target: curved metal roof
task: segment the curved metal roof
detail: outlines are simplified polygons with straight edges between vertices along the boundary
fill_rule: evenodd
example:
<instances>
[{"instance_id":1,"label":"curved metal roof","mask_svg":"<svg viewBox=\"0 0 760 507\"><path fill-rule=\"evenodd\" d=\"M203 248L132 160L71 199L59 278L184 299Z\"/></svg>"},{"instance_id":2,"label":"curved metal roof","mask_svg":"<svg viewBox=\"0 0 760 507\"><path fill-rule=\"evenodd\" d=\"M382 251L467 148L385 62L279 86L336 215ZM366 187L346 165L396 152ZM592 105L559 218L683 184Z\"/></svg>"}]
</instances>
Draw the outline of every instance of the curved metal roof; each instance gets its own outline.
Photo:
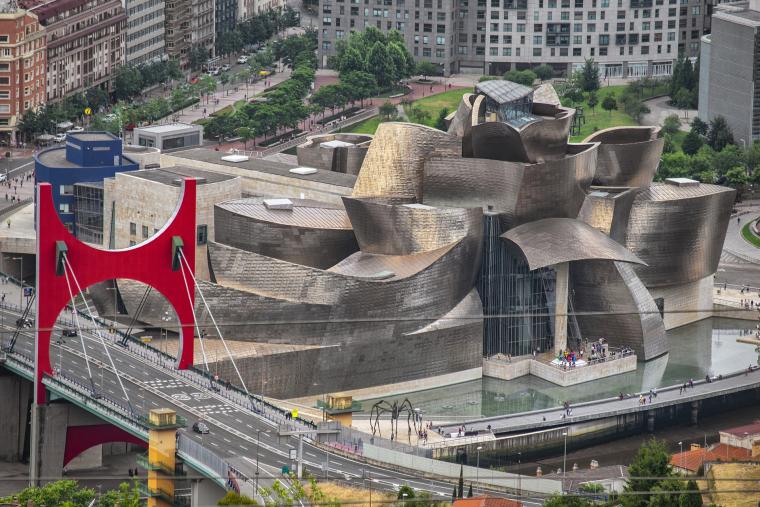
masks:
<instances>
[{"instance_id":1,"label":"curved metal roof","mask_svg":"<svg viewBox=\"0 0 760 507\"><path fill-rule=\"evenodd\" d=\"M276 210L268 209L261 198L245 198L220 203L215 206L257 221L289 226L314 229L334 229L351 230L351 224L345 211L337 205L304 199L290 199L293 204L292 209L286 210Z\"/></svg>"},{"instance_id":2,"label":"curved metal roof","mask_svg":"<svg viewBox=\"0 0 760 507\"><path fill-rule=\"evenodd\" d=\"M603 260L618 261L646 265L643 261L624 247L601 232L581 221L569 218L549 218L524 224L514 228L500 236L516 246L525 257L531 270L567 262L585 260Z\"/></svg>"}]
</instances>

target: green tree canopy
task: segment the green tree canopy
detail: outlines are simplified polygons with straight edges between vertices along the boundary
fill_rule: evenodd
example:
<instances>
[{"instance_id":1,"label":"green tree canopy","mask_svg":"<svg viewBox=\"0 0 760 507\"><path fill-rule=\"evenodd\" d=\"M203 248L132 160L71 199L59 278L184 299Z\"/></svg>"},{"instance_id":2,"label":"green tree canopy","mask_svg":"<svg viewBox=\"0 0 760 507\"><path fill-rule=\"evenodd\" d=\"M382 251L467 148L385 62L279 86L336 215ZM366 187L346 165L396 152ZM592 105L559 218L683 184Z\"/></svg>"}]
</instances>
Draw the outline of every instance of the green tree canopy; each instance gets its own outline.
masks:
<instances>
[{"instance_id":1,"label":"green tree canopy","mask_svg":"<svg viewBox=\"0 0 760 507\"><path fill-rule=\"evenodd\" d=\"M535 81L538 77L534 71L530 70L510 70L504 74L504 79L526 86L532 86Z\"/></svg>"},{"instance_id":2,"label":"green tree canopy","mask_svg":"<svg viewBox=\"0 0 760 507\"><path fill-rule=\"evenodd\" d=\"M605 96L602 102L602 108L610 113L617 108L617 102L613 94L608 94L610 95Z\"/></svg>"},{"instance_id":3,"label":"green tree canopy","mask_svg":"<svg viewBox=\"0 0 760 507\"><path fill-rule=\"evenodd\" d=\"M664 441L660 441L653 438L641 445L636 455L628 467L629 478L624 491L632 494L622 496L623 505L627 507L642 507L647 506L652 498L651 493L654 487L658 485L662 479L672 477L673 473L669 465L670 455Z\"/></svg>"},{"instance_id":4,"label":"green tree canopy","mask_svg":"<svg viewBox=\"0 0 760 507\"><path fill-rule=\"evenodd\" d=\"M665 118L662 126L662 130L663 134L671 135L675 134L680 131L681 121L677 114L671 114Z\"/></svg>"},{"instance_id":5,"label":"green tree canopy","mask_svg":"<svg viewBox=\"0 0 760 507\"><path fill-rule=\"evenodd\" d=\"M535 74L536 74L538 78L544 81L548 80L552 78L554 74L554 70L552 66L546 64L542 64L532 69Z\"/></svg>"},{"instance_id":6,"label":"green tree canopy","mask_svg":"<svg viewBox=\"0 0 760 507\"><path fill-rule=\"evenodd\" d=\"M727 146L734 143L733 134L726 120L723 116L717 116L710 121L709 128L707 135L707 144L711 146L716 151L721 151Z\"/></svg>"},{"instance_id":7,"label":"green tree canopy","mask_svg":"<svg viewBox=\"0 0 760 507\"><path fill-rule=\"evenodd\" d=\"M695 155L703 145L702 137L692 129L687 134L684 139L682 143L682 148L684 152L688 155Z\"/></svg>"}]
</instances>

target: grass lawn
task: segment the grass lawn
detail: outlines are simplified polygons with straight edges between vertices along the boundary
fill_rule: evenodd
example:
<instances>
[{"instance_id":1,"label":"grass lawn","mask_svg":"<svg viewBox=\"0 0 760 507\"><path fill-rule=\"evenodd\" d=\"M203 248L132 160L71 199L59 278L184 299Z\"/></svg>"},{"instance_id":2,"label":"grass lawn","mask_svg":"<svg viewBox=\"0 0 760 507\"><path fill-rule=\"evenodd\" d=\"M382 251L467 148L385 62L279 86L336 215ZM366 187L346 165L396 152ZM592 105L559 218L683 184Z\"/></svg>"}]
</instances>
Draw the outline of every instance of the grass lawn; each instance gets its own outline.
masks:
<instances>
[{"instance_id":1,"label":"grass lawn","mask_svg":"<svg viewBox=\"0 0 760 507\"><path fill-rule=\"evenodd\" d=\"M756 236L750 229L751 221L742 226L741 233L744 239L756 247L760 248L760 237Z\"/></svg>"},{"instance_id":2,"label":"grass lawn","mask_svg":"<svg viewBox=\"0 0 760 507\"><path fill-rule=\"evenodd\" d=\"M367 134L374 134L380 123L382 122L379 116L374 116L363 121L340 130L340 132L348 133Z\"/></svg>"},{"instance_id":3,"label":"grass lawn","mask_svg":"<svg viewBox=\"0 0 760 507\"><path fill-rule=\"evenodd\" d=\"M434 126L441 109L446 108L450 113L456 110L464 95L468 90L461 89L454 89L419 99L413 102L413 107L418 108L429 113L430 118L424 123L429 126ZM409 115L409 110L406 106L407 115Z\"/></svg>"}]
</instances>

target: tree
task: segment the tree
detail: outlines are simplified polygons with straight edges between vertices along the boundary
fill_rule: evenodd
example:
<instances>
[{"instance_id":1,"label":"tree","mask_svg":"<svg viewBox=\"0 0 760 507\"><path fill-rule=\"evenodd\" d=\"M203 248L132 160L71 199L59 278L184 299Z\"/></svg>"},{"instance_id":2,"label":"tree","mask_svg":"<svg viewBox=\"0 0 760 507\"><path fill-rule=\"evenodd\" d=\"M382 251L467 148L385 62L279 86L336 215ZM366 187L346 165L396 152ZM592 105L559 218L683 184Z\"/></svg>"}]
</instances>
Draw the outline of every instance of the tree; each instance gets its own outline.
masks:
<instances>
[{"instance_id":1,"label":"tree","mask_svg":"<svg viewBox=\"0 0 760 507\"><path fill-rule=\"evenodd\" d=\"M713 169L720 175L724 174L733 167L744 167L745 163L745 158L743 150L739 147L735 145L728 145L721 151L712 153L711 161Z\"/></svg>"},{"instance_id":2,"label":"tree","mask_svg":"<svg viewBox=\"0 0 760 507\"><path fill-rule=\"evenodd\" d=\"M141 507L142 503L140 497L140 491L136 480L131 486L127 483L121 483L118 490L109 490L101 495L96 504L97 507L116 507L117 505L120 507Z\"/></svg>"},{"instance_id":3,"label":"tree","mask_svg":"<svg viewBox=\"0 0 760 507\"><path fill-rule=\"evenodd\" d=\"M397 499L402 500L410 500L415 498L415 494L414 489L409 486L405 484L400 487L397 495Z\"/></svg>"},{"instance_id":4,"label":"tree","mask_svg":"<svg viewBox=\"0 0 760 507\"><path fill-rule=\"evenodd\" d=\"M395 116L397 109L395 105L387 101L379 107L379 113L382 118L389 119L394 116Z\"/></svg>"},{"instance_id":5,"label":"tree","mask_svg":"<svg viewBox=\"0 0 760 507\"><path fill-rule=\"evenodd\" d=\"M740 196L748 180L746 168L738 166L728 170L725 174L726 179L726 183L731 187L737 189L737 195Z\"/></svg>"},{"instance_id":6,"label":"tree","mask_svg":"<svg viewBox=\"0 0 760 507\"><path fill-rule=\"evenodd\" d=\"M142 75L139 70L131 66L121 66L118 70L112 80L113 94L116 100L126 100L139 95L143 88Z\"/></svg>"},{"instance_id":7,"label":"tree","mask_svg":"<svg viewBox=\"0 0 760 507\"><path fill-rule=\"evenodd\" d=\"M463 469L463 465L460 465L460 474L458 482L458 496L459 498L463 498L464 492L464 488Z\"/></svg>"},{"instance_id":8,"label":"tree","mask_svg":"<svg viewBox=\"0 0 760 507\"><path fill-rule=\"evenodd\" d=\"M353 47L349 47L345 51L341 60L341 64L339 69L341 73L348 72L364 72L366 69L367 63L357 48Z\"/></svg>"},{"instance_id":9,"label":"tree","mask_svg":"<svg viewBox=\"0 0 760 507\"><path fill-rule=\"evenodd\" d=\"M449 112L447 108L442 108L440 111L437 119L434 126L435 128L443 131L447 131L446 118L448 116Z\"/></svg>"},{"instance_id":10,"label":"tree","mask_svg":"<svg viewBox=\"0 0 760 507\"><path fill-rule=\"evenodd\" d=\"M627 93L622 100L623 109L626 113L633 118L636 122L640 123L644 115L650 112L650 109L635 95Z\"/></svg>"},{"instance_id":11,"label":"tree","mask_svg":"<svg viewBox=\"0 0 760 507\"><path fill-rule=\"evenodd\" d=\"M692 121L691 125L691 129L700 136L704 136L708 134L709 125L698 117L695 117Z\"/></svg>"},{"instance_id":12,"label":"tree","mask_svg":"<svg viewBox=\"0 0 760 507\"><path fill-rule=\"evenodd\" d=\"M378 41L372 47L367 57L367 67L374 75L379 85L385 87L389 85L395 75L393 62L388 53L387 47Z\"/></svg>"},{"instance_id":13,"label":"tree","mask_svg":"<svg viewBox=\"0 0 760 507\"><path fill-rule=\"evenodd\" d=\"M682 143L682 150L688 155L693 155L697 153L702 146L703 142L700 136L692 128L687 134L684 139Z\"/></svg>"},{"instance_id":14,"label":"tree","mask_svg":"<svg viewBox=\"0 0 760 507\"><path fill-rule=\"evenodd\" d=\"M587 101L588 105L591 109L593 114L595 114L595 108L598 104L598 97L595 91L591 91L589 95Z\"/></svg>"},{"instance_id":15,"label":"tree","mask_svg":"<svg viewBox=\"0 0 760 507\"><path fill-rule=\"evenodd\" d=\"M548 80L552 78L554 74L554 70L551 66L546 64L542 64L532 69L535 74L537 75L540 80L544 81Z\"/></svg>"},{"instance_id":16,"label":"tree","mask_svg":"<svg viewBox=\"0 0 760 507\"><path fill-rule=\"evenodd\" d=\"M584 67L578 72L580 73L578 77L581 89L588 92L599 89L600 85L599 70L598 65L590 58L585 60Z\"/></svg>"},{"instance_id":17,"label":"tree","mask_svg":"<svg viewBox=\"0 0 760 507\"><path fill-rule=\"evenodd\" d=\"M417 75L421 75L425 80L429 76L437 74L438 70L438 66L428 61L422 61L417 63L415 71Z\"/></svg>"},{"instance_id":18,"label":"tree","mask_svg":"<svg viewBox=\"0 0 760 507\"><path fill-rule=\"evenodd\" d=\"M680 131L681 121L677 114L671 114L665 118L662 126L662 130L663 134L673 135Z\"/></svg>"},{"instance_id":19,"label":"tree","mask_svg":"<svg viewBox=\"0 0 760 507\"><path fill-rule=\"evenodd\" d=\"M651 507L678 507L679 502L684 486L682 481L681 481L674 478L662 480L652 487L650 500L648 506Z\"/></svg>"},{"instance_id":20,"label":"tree","mask_svg":"<svg viewBox=\"0 0 760 507\"><path fill-rule=\"evenodd\" d=\"M661 480L674 476L670 466L670 455L664 441L659 441L653 438L641 445L636 455L628 468L629 478L624 491L634 494L622 496L623 504L627 507L639 506L643 507L647 505L652 497L651 491Z\"/></svg>"},{"instance_id":21,"label":"tree","mask_svg":"<svg viewBox=\"0 0 760 507\"><path fill-rule=\"evenodd\" d=\"M251 139L255 137L255 135L252 129L248 127L240 127L235 130L236 135L242 139L244 143L244 149L248 150L247 149L247 142Z\"/></svg>"},{"instance_id":22,"label":"tree","mask_svg":"<svg viewBox=\"0 0 760 507\"><path fill-rule=\"evenodd\" d=\"M429 112L419 107L412 107L409 109L409 113L415 123L425 124L429 121L431 116Z\"/></svg>"},{"instance_id":23,"label":"tree","mask_svg":"<svg viewBox=\"0 0 760 507\"><path fill-rule=\"evenodd\" d=\"M504 79L510 81L527 86L532 86L535 81L538 77L534 71L530 70L525 70L521 71L515 70L510 70L504 74Z\"/></svg>"},{"instance_id":24,"label":"tree","mask_svg":"<svg viewBox=\"0 0 760 507\"><path fill-rule=\"evenodd\" d=\"M710 121L709 128L707 135L707 144L711 146L716 151L720 151L728 145L730 144L734 144L733 134L726 120L723 116L717 116Z\"/></svg>"},{"instance_id":25,"label":"tree","mask_svg":"<svg viewBox=\"0 0 760 507\"><path fill-rule=\"evenodd\" d=\"M229 84L231 79L229 74L227 73L222 73L220 77L220 81L222 85L222 90Z\"/></svg>"},{"instance_id":26,"label":"tree","mask_svg":"<svg viewBox=\"0 0 760 507\"><path fill-rule=\"evenodd\" d=\"M473 496L473 490L472 483L470 483L468 490L467 496L468 498L472 498Z\"/></svg>"},{"instance_id":27,"label":"tree","mask_svg":"<svg viewBox=\"0 0 760 507\"><path fill-rule=\"evenodd\" d=\"M188 57L190 68L194 71L200 70L205 63L207 62L208 58L208 52L202 45L196 45L191 48Z\"/></svg>"},{"instance_id":28,"label":"tree","mask_svg":"<svg viewBox=\"0 0 760 507\"><path fill-rule=\"evenodd\" d=\"M702 507L703 503L701 494L698 486L695 480L691 479L687 482L685 490L681 495L679 499L679 507Z\"/></svg>"},{"instance_id":29,"label":"tree","mask_svg":"<svg viewBox=\"0 0 760 507\"><path fill-rule=\"evenodd\" d=\"M377 92L377 82L374 76L370 73L359 71L354 71L341 75L341 83L349 94L351 100L360 100L363 107L363 100L371 97Z\"/></svg>"},{"instance_id":30,"label":"tree","mask_svg":"<svg viewBox=\"0 0 760 507\"><path fill-rule=\"evenodd\" d=\"M28 487L12 497L7 499L3 499L3 503L14 503L20 505L82 507L86 507L92 502L95 497L95 491L90 488L80 488L77 482L72 480L61 480L49 483L41 487Z\"/></svg>"},{"instance_id":31,"label":"tree","mask_svg":"<svg viewBox=\"0 0 760 507\"><path fill-rule=\"evenodd\" d=\"M258 505L255 501L246 495L242 495L233 491L228 491L224 497L217 502L217 505L222 506L228 506L251 505Z\"/></svg>"},{"instance_id":32,"label":"tree","mask_svg":"<svg viewBox=\"0 0 760 507\"><path fill-rule=\"evenodd\" d=\"M544 503L544 507L591 507L593 504L584 498L576 496L564 495L555 495L551 497Z\"/></svg>"},{"instance_id":33,"label":"tree","mask_svg":"<svg viewBox=\"0 0 760 507\"><path fill-rule=\"evenodd\" d=\"M613 94L609 94L603 99L602 104L603 109L608 111L611 117L611 112L617 108L617 102Z\"/></svg>"}]
</instances>

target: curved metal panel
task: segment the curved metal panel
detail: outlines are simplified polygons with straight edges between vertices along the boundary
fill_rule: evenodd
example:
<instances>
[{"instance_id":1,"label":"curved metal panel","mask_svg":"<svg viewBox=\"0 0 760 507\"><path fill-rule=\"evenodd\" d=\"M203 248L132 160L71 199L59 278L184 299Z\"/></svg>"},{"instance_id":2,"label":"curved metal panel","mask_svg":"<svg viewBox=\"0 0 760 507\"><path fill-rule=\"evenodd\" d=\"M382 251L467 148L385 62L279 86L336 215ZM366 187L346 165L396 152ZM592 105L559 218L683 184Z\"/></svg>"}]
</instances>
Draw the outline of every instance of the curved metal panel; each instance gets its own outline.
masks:
<instances>
[{"instance_id":1,"label":"curved metal panel","mask_svg":"<svg viewBox=\"0 0 760 507\"><path fill-rule=\"evenodd\" d=\"M609 187L591 187L591 191L586 197L578 216L578 219L588 224L606 234L619 243L624 244L630 213L634 199L638 192L637 188Z\"/></svg>"},{"instance_id":2,"label":"curved metal panel","mask_svg":"<svg viewBox=\"0 0 760 507\"><path fill-rule=\"evenodd\" d=\"M644 264L638 257L604 234L581 221L567 218L549 218L521 225L512 229L501 235L501 238L516 246L526 259L531 270L567 262L585 260L612 260L640 264Z\"/></svg>"},{"instance_id":3,"label":"curved metal panel","mask_svg":"<svg viewBox=\"0 0 760 507\"><path fill-rule=\"evenodd\" d=\"M263 203L263 199L241 199L216 205L214 211L215 238L217 242L245 250L303 265L325 268L333 265L352 253L358 251L358 247L348 218L344 210L332 205L310 201L292 199L293 210L270 210Z\"/></svg>"},{"instance_id":4,"label":"curved metal panel","mask_svg":"<svg viewBox=\"0 0 760 507\"><path fill-rule=\"evenodd\" d=\"M664 139L658 137L660 127L640 126L608 128L594 133L586 138L583 142L600 142L596 173L594 177L594 184L607 186L648 187L652 182L657 169L664 145Z\"/></svg>"},{"instance_id":5,"label":"curved metal panel","mask_svg":"<svg viewBox=\"0 0 760 507\"><path fill-rule=\"evenodd\" d=\"M422 196L423 164L426 159L436 156L457 157L461 156L461 139L430 127L407 123L389 122L380 124L366 156L354 187L352 197L375 197L390 196L410 198L419 201Z\"/></svg>"},{"instance_id":6,"label":"curved metal panel","mask_svg":"<svg viewBox=\"0 0 760 507\"><path fill-rule=\"evenodd\" d=\"M477 206L497 212L505 229L536 220L555 217L576 218L582 206L593 175L597 144L569 144L567 157L536 164L526 164L483 159L433 158L425 163L423 203L437 206L468 207Z\"/></svg>"},{"instance_id":7,"label":"curved metal panel","mask_svg":"<svg viewBox=\"0 0 760 507\"><path fill-rule=\"evenodd\" d=\"M354 175L358 174L373 136L361 134L325 134L307 137L307 141L297 147L298 165Z\"/></svg>"},{"instance_id":8,"label":"curved metal panel","mask_svg":"<svg viewBox=\"0 0 760 507\"><path fill-rule=\"evenodd\" d=\"M637 195L632 207L624 244L632 252L641 258L649 266L636 268L636 272L647 287L681 284L698 280L716 272L718 265L735 196L735 190L726 187L702 184L684 187L663 183L653 183L649 188L642 191Z\"/></svg>"},{"instance_id":9,"label":"curved metal panel","mask_svg":"<svg viewBox=\"0 0 760 507\"><path fill-rule=\"evenodd\" d=\"M573 303L581 335L587 340L607 339L611 345L619 347L626 346L635 350L639 359L648 360L668 352L669 348L663 320L651 295L636 274L631 265L621 262L595 261L574 262L571 266L571 285L573 292Z\"/></svg>"},{"instance_id":10,"label":"curved metal panel","mask_svg":"<svg viewBox=\"0 0 760 507\"><path fill-rule=\"evenodd\" d=\"M503 122L481 122L472 126L472 145L473 157L507 161L533 163L566 157L568 136L575 110L546 104L534 104L533 113L540 118L519 128Z\"/></svg>"},{"instance_id":11,"label":"curved metal panel","mask_svg":"<svg viewBox=\"0 0 760 507\"><path fill-rule=\"evenodd\" d=\"M359 199L343 197L345 208L353 226L357 241L362 252L389 255L407 255L437 249L461 240L471 231L482 227L482 210L478 208L439 208L416 204L407 204L395 205L368 198Z\"/></svg>"}]
</instances>

